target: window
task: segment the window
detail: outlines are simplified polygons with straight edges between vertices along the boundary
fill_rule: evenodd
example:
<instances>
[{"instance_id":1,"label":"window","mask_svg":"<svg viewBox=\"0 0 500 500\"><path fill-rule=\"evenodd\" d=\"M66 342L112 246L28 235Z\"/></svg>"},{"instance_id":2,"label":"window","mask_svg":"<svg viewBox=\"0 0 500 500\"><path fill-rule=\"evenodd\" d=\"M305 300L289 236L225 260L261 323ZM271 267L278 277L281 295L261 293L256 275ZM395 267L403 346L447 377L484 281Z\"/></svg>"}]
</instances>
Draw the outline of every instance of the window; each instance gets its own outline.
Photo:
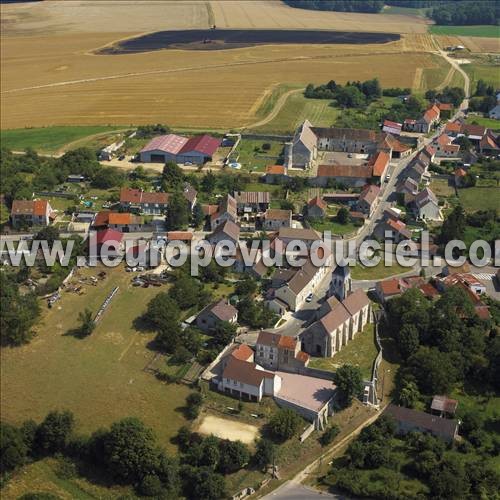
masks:
<instances>
[{"instance_id":1,"label":"window","mask_svg":"<svg viewBox=\"0 0 500 500\"><path fill-rule=\"evenodd\" d=\"M272 361L274 358L273 353L272 355L271 353L269 357Z\"/></svg>"}]
</instances>

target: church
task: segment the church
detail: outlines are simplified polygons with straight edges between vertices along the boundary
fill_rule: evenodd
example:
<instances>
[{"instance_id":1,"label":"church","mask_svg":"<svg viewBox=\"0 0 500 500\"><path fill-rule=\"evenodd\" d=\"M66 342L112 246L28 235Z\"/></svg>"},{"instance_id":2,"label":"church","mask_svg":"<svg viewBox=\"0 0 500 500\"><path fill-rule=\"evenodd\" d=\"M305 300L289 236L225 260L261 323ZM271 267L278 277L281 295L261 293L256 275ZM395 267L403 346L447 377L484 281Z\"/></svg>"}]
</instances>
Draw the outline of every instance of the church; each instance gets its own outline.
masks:
<instances>
[{"instance_id":1,"label":"church","mask_svg":"<svg viewBox=\"0 0 500 500\"><path fill-rule=\"evenodd\" d=\"M349 266L338 266L333 272L327 299L317 311L317 320L310 326L304 330L300 336L302 350L310 355L320 357L332 357L338 352L362 330L369 323L373 322L371 303L365 292L360 289L353 292L350 270Z\"/></svg>"}]
</instances>

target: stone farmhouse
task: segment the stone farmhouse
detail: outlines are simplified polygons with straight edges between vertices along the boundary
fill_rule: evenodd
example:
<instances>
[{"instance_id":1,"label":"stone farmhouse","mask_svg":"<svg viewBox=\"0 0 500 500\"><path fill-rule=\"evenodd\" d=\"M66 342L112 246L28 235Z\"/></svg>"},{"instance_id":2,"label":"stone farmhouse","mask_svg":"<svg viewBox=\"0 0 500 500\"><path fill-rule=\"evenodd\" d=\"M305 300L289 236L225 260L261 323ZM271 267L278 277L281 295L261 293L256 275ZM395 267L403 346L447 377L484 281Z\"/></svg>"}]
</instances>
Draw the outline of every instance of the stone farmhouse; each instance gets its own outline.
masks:
<instances>
[{"instance_id":1,"label":"stone farmhouse","mask_svg":"<svg viewBox=\"0 0 500 500\"><path fill-rule=\"evenodd\" d=\"M317 196L308 201L306 209L306 216L314 218L320 218L325 217L328 204L319 196Z\"/></svg>"},{"instance_id":2,"label":"stone farmhouse","mask_svg":"<svg viewBox=\"0 0 500 500\"><path fill-rule=\"evenodd\" d=\"M300 343L294 338L266 331L260 331L255 348L255 362L264 367L265 369L298 372L309 364L309 355L304 352L300 351Z\"/></svg>"},{"instance_id":3,"label":"stone farmhouse","mask_svg":"<svg viewBox=\"0 0 500 500\"><path fill-rule=\"evenodd\" d=\"M292 210L276 209L267 209L263 217L263 229L267 231L276 231L283 227L288 228L292 226Z\"/></svg>"},{"instance_id":4,"label":"stone farmhouse","mask_svg":"<svg viewBox=\"0 0 500 500\"><path fill-rule=\"evenodd\" d=\"M458 432L458 421L453 419L448 419L433 415L420 411L402 407L391 404L387 408L384 413L390 416L396 421L398 428L398 432L402 434L406 434L413 431L428 433L441 438L448 442L452 442L457 438Z\"/></svg>"},{"instance_id":5,"label":"stone farmhouse","mask_svg":"<svg viewBox=\"0 0 500 500\"><path fill-rule=\"evenodd\" d=\"M208 332L214 330L220 323L225 322L233 324L237 323L238 314L238 310L225 299L222 299L207 306L200 312L196 318L196 325L201 331Z\"/></svg>"},{"instance_id":6,"label":"stone farmhouse","mask_svg":"<svg viewBox=\"0 0 500 500\"><path fill-rule=\"evenodd\" d=\"M218 226L224 222L229 220L235 223L238 221L237 206L236 200L229 193L226 196L222 198L219 204L217 211L210 215L210 227L213 232Z\"/></svg>"},{"instance_id":7,"label":"stone farmhouse","mask_svg":"<svg viewBox=\"0 0 500 500\"><path fill-rule=\"evenodd\" d=\"M339 183L351 187L362 187L367 184L372 177L373 173L373 168L368 165L318 165L317 177L311 178L310 183L319 187L327 187L332 183Z\"/></svg>"},{"instance_id":8,"label":"stone farmhouse","mask_svg":"<svg viewBox=\"0 0 500 500\"><path fill-rule=\"evenodd\" d=\"M120 191L120 204L123 209L129 211L138 211L138 212L150 215L160 215L165 214L168 206L169 194L164 192L146 192L139 189L123 188Z\"/></svg>"},{"instance_id":9,"label":"stone farmhouse","mask_svg":"<svg viewBox=\"0 0 500 500\"><path fill-rule=\"evenodd\" d=\"M426 188L416 195L414 202L414 214L416 218L423 220L433 220L437 221L442 220L442 215L437 198L433 192L428 188Z\"/></svg>"},{"instance_id":10,"label":"stone farmhouse","mask_svg":"<svg viewBox=\"0 0 500 500\"><path fill-rule=\"evenodd\" d=\"M406 119L403 124L403 129L410 132L414 132L426 134L430 132L433 126L439 121L440 117L440 109L436 104L432 104L423 114L418 120Z\"/></svg>"},{"instance_id":11,"label":"stone farmhouse","mask_svg":"<svg viewBox=\"0 0 500 500\"><path fill-rule=\"evenodd\" d=\"M109 228L121 231L122 232L136 232L144 230L144 221L142 217L129 213L123 213L111 211L99 211L97 214L93 222L93 227L98 228Z\"/></svg>"},{"instance_id":12,"label":"stone farmhouse","mask_svg":"<svg viewBox=\"0 0 500 500\"><path fill-rule=\"evenodd\" d=\"M54 212L50 204L47 200L14 200L12 204L11 214L10 214L12 226L15 228L26 226L48 226L54 217Z\"/></svg>"},{"instance_id":13,"label":"stone farmhouse","mask_svg":"<svg viewBox=\"0 0 500 500\"><path fill-rule=\"evenodd\" d=\"M291 142L285 143L284 152L284 156L285 160L284 164L285 168L299 168L306 169L311 167L314 163L317 157L318 146L317 143L317 138L312 129L312 124L307 120L305 120L296 131Z\"/></svg>"},{"instance_id":14,"label":"stone farmhouse","mask_svg":"<svg viewBox=\"0 0 500 500\"><path fill-rule=\"evenodd\" d=\"M365 325L372 322L371 304L369 299L365 292L360 289L348 295L341 303L334 295L327 300L327 308L328 312L305 330L300 335L302 350L314 356L331 357L337 353L363 329Z\"/></svg>"},{"instance_id":15,"label":"stone farmhouse","mask_svg":"<svg viewBox=\"0 0 500 500\"><path fill-rule=\"evenodd\" d=\"M313 424L315 429L323 430L328 421L328 417L333 414L333 404L336 387L331 381L302 374L279 370L271 370L263 368L257 361L258 355L248 346L243 344L238 346L232 345L224 356L213 369L214 376L210 379L211 387L221 392L239 399L260 402L264 396L271 396L279 406L295 410L304 418ZM276 343L285 346L289 345L290 349L283 347L282 352L284 361L287 350L291 357L296 348L292 348L293 339L287 340L276 339ZM308 356L299 352L299 358L303 355L304 359Z\"/></svg>"},{"instance_id":16,"label":"stone farmhouse","mask_svg":"<svg viewBox=\"0 0 500 500\"><path fill-rule=\"evenodd\" d=\"M237 214L258 213L265 212L270 206L270 192L252 192L234 191L233 196L236 202L237 210Z\"/></svg>"}]
</instances>

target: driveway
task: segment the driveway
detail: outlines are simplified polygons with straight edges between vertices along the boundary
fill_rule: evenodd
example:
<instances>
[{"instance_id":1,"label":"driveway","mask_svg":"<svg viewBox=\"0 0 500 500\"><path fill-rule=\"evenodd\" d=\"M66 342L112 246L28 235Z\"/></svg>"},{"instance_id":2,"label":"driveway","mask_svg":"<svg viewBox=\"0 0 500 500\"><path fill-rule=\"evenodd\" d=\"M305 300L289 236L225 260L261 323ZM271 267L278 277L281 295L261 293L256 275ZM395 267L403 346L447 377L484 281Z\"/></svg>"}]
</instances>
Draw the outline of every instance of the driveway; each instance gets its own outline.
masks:
<instances>
[{"instance_id":1,"label":"driveway","mask_svg":"<svg viewBox=\"0 0 500 500\"><path fill-rule=\"evenodd\" d=\"M329 499L347 500L350 497L335 495L325 492L321 492L305 486L301 484L297 484L292 482L285 482L282 486L271 493L261 498L268 500L317 500L322 498Z\"/></svg>"}]
</instances>

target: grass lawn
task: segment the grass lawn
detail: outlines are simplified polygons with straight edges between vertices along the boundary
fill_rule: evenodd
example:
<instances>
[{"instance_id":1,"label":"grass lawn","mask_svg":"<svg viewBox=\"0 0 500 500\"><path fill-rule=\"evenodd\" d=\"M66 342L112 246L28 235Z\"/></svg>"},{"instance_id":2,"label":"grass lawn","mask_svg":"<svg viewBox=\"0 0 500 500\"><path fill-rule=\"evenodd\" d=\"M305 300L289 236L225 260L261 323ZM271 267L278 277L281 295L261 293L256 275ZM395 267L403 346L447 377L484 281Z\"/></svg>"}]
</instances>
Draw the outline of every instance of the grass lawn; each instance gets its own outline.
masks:
<instances>
[{"instance_id":1,"label":"grass lawn","mask_svg":"<svg viewBox=\"0 0 500 500\"><path fill-rule=\"evenodd\" d=\"M351 273L352 279L359 280L381 280L396 275L411 271L413 268L400 266L394 259L394 261L391 266L384 266L384 262L383 258L375 267L365 267L358 261L355 266L351 268Z\"/></svg>"},{"instance_id":2,"label":"grass lawn","mask_svg":"<svg viewBox=\"0 0 500 500\"><path fill-rule=\"evenodd\" d=\"M361 333L359 333L345 346L336 354L331 358L311 358L309 366L315 368L331 371L335 371L339 367L345 364L349 364L357 366L361 369L364 379L371 379L372 364L378 352L375 343L374 328L374 324L368 324Z\"/></svg>"},{"instance_id":3,"label":"grass lawn","mask_svg":"<svg viewBox=\"0 0 500 500\"><path fill-rule=\"evenodd\" d=\"M484 210L493 209L500 210L500 188L496 187L474 187L470 188L460 189L458 191L460 201L466 211L471 212L479 210Z\"/></svg>"},{"instance_id":4,"label":"grass lawn","mask_svg":"<svg viewBox=\"0 0 500 500\"><path fill-rule=\"evenodd\" d=\"M340 110L332 105L333 101L326 99L313 99L305 98L303 93L299 92L289 96L284 105L275 117L268 123L257 128L256 131L264 133L268 132L281 133L289 133L294 131L300 123L307 119L316 126L331 126L336 120L340 114Z\"/></svg>"},{"instance_id":5,"label":"grass lawn","mask_svg":"<svg viewBox=\"0 0 500 500\"><path fill-rule=\"evenodd\" d=\"M131 488L118 486L108 487L103 482L91 482L83 477L79 476L71 479L64 479L58 476L59 461L54 458L45 458L24 467L17 471L1 491L3 499L7 500L16 499L27 493L50 493L61 499L77 499L88 500L97 498L104 499L110 499L127 497L132 493Z\"/></svg>"},{"instance_id":6,"label":"grass lawn","mask_svg":"<svg viewBox=\"0 0 500 500\"><path fill-rule=\"evenodd\" d=\"M359 226L357 226L350 222L343 224L336 222L334 217L329 218L321 219L309 222L310 224L315 230L323 232L326 231L331 231L332 234L339 235L343 235L351 233L357 230Z\"/></svg>"},{"instance_id":7,"label":"grass lawn","mask_svg":"<svg viewBox=\"0 0 500 500\"><path fill-rule=\"evenodd\" d=\"M148 346L155 334L137 330L134 321L145 311L148 301L163 288L133 288L130 283L130 275L120 266L114 269L104 268L109 276L95 286L83 284L85 293L81 296L71 292L63 292L61 300L50 310L42 302L42 317L36 327L37 335L28 345L14 349L1 349L2 370L1 389L2 419L17 424L30 417L39 421L52 409L68 409L74 412L79 432L87 433L127 416L137 416L155 430L161 445L172 451L174 447L169 440L185 422L181 409L190 390L186 386L162 383L144 369L156 355ZM89 307L95 314L114 286L121 286L91 336L85 339L79 339L66 333L78 325L78 313ZM97 275L99 268L79 270L81 276Z\"/></svg>"},{"instance_id":8,"label":"grass lawn","mask_svg":"<svg viewBox=\"0 0 500 500\"><path fill-rule=\"evenodd\" d=\"M487 37L496 38L500 36L500 27L493 25L484 25L462 26L455 26L433 25L429 27L430 33L438 35L464 36L479 37Z\"/></svg>"},{"instance_id":9,"label":"grass lawn","mask_svg":"<svg viewBox=\"0 0 500 500\"><path fill-rule=\"evenodd\" d=\"M471 90L475 91L478 79L484 80L487 84L497 88L500 86L500 70L498 61L496 56L482 56L480 57L471 58L472 62L471 64L466 64L462 65L462 69L467 73L471 81Z\"/></svg>"},{"instance_id":10,"label":"grass lawn","mask_svg":"<svg viewBox=\"0 0 500 500\"><path fill-rule=\"evenodd\" d=\"M471 124L477 124L485 127L490 128L494 131L500 131L500 121L498 120L492 119L485 117L473 115L469 115L466 120L466 123Z\"/></svg>"},{"instance_id":11,"label":"grass lawn","mask_svg":"<svg viewBox=\"0 0 500 500\"><path fill-rule=\"evenodd\" d=\"M32 148L39 152L52 153L56 152L67 144L92 135L107 132L124 128L115 126L54 126L50 127L0 130L0 139L3 147L17 151L22 151L27 148Z\"/></svg>"},{"instance_id":12,"label":"grass lawn","mask_svg":"<svg viewBox=\"0 0 500 500\"><path fill-rule=\"evenodd\" d=\"M432 178L429 188L439 197L449 197L455 195L455 191L454 187L449 184L448 180L444 179L440 179Z\"/></svg>"},{"instance_id":13,"label":"grass lawn","mask_svg":"<svg viewBox=\"0 0 500 500\"><path fill-rule=\"evenodd\" d=\"M233 156L242 165L242 169L249 171L264 171L266 166L269 165L278 163L282 154L284 146L282 142L265 140L242 139ZM262 149L264 144L270 144L271 148L266 151Z\"/></svg>"}]
</instances>

